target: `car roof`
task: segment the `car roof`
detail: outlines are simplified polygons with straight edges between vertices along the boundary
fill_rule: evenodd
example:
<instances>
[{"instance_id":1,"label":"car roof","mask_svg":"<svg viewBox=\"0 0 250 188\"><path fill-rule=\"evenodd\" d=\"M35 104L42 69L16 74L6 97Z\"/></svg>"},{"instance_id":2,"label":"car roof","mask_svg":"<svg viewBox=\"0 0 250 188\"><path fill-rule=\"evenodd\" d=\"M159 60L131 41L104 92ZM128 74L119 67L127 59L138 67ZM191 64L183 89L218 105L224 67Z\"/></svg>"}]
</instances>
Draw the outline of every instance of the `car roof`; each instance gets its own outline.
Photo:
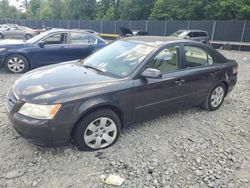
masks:
<instances>
[{"instance_id":1,"label":"car roof","mask_svg":"<svg viewBox=\"0 0 250 188\"><path fill-rule=\"evenodd\" d=\"M178 31L189 32L203 32L207 33L207 31L201 30L191 30L185 29L187 30L183 29L182 30L178 30Z\"/></svg>"},{"instance_id":2,"label":"car roof","mask_svg":"<svg viewBox=\"0 0 250 188\"><path fill-rule=\"evenodd\" d=\"M189 40L184 40L177 37L172 37L166 36L168 37L160 36L137 36L133 37L126 37L119 40L123 41L132 42L138 43L155 47L158 47L165 43L170 42L178 41L179 42L189 41ZM190 42L194 42L192 41L190 41ZM195 41L194 43L196 43Z\"/></svg>"},{"instance_id":3,"label":"car roof","mask_svg":"<svg viewBox=\"0 0 250 188\"><path fill-rule=\"evenodd\" d=\"M48 33L59 32L73 32L86 33L90 33L86 31L88 30L74 29L65 29L57 28L53 28L47 31Z\"/></svg>"}]
</instances>

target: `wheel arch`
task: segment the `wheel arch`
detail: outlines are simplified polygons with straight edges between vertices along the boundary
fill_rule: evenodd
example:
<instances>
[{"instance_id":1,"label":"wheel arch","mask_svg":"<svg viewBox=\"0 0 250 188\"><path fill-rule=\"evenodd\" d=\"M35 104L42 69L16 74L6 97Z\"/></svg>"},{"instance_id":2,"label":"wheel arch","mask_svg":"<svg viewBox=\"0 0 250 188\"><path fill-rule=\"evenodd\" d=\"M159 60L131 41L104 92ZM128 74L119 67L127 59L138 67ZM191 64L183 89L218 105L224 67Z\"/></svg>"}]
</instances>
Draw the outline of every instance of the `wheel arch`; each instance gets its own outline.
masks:
<instances>
[{"instance_id":1,"label":"wheel arch","mask_svg":"<svg viewBox=\"0 0 250 188\"><path fill-rule=\"evenodd\" d=\"M2 67L5 67L6 65L6 59L13 55L18 55L22 56L27 60L28 64L28 69L32 68L31 67L30 61L27 55L28 54L17 52L18 53L12 52L6 55L5 56L3 59L2 63Z\"/></svg>"},{"instance_id":2,"label":"wheel arch","mask_svg":"<svg viewBox=\"0 0 250 188\"><path fill-rule=\"evenodd\" d=\"M89 114L95 111L96 110L105 109L109 109L113 111L113 112L117 114L121 122L121 128L124 128L124 120L123 113L120 108L115 105L106 103L105 105L105 103L103 104L96 105L94 106L89 108L82 113L81 114L74 125L71 132L71 137L73 133L76 128L76 127L81 120Z\"/></svg>"},{"instance_id":3,"label":"wheel arch","mask_svg":"<svg viewBox=\"0 0 250 188\"><path fill-rule=\"evenodd\" d=\"M223 83L225 87L226 90L225 93L226 91L225 96L228 94L229 84L226 80L222 80L218 82L214 85L214 87L213 88L217 86L218 84Z\"/></svg>"}]
</instances>

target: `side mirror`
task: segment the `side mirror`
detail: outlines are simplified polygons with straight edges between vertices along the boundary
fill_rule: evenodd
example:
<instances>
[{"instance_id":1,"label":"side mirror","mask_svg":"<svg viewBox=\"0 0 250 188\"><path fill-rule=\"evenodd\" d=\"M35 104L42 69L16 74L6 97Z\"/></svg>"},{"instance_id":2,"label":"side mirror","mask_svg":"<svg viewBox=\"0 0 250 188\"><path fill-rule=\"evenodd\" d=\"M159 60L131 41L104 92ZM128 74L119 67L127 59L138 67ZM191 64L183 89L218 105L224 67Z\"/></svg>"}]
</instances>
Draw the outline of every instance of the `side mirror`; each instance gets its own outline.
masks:
<instances>
[{"instance_id":1,"label":"side mirror","mask_svg":"<svg viewBox=\"0 0 250 188\"><path fill-rule=\"evenodd\" d=\"M190 37L191 36L186 36L185 39L189 39Z\"/></svg>"},{"instance_id":2,"label":"side mirror","mask_svg":"<svg viewBox=\"0 0 250 188\"><path fill-rule=\"evenodd\" d=\"M148 68L144 70L141 75L142 77L147 78L159 79L162 78L162 75L161 71L160 71L156 69L150 68Z\"/></svg>"},{"instance_id":3,"label":"side mirror","mask_svg":"<svg viewBox=\"0 0 250 188\"><path fill-rule=\"evenodd\" d=\"M40 41L37 45L41 48L44 48L45 44L45 42L44 41Z\"/></svg>"}]
</instances>

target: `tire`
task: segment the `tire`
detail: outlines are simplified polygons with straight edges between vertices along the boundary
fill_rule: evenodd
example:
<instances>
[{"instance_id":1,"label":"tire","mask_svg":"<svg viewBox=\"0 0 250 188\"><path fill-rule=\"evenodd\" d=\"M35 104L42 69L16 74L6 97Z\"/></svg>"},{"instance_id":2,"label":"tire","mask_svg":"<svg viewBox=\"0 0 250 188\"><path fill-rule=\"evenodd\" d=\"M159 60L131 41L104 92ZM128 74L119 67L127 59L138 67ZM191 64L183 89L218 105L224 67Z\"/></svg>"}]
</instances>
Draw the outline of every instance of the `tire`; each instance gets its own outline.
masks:
<instances>
[{"instance_id":1,"label":"tire","mask_svg":"<svg viewBox=\"0 0 250 188\"><path fill-rule=\"evenodd\" d=\"M104 108L106 109L100 109L92 112L88 114L78 122L74 130L72 135L74 144L75 144L80 151L93 151L101 149L104 149L113 145L117 140L120 134L121 128L121 123L119 118L117 114L110 109ZM102 121L103 123L100 122Z\"/></svg>"},{"instance_id":2,"label":"tire","mask_svg":"<svg viewBox=\"0 0 250 188\"><path fill-rule=\"evenodd\" d=\"M1 32L0 35L0 39L4 39L4 36Z\"/></svg>"},{"instance_id":3,"label":"tire","mask_svg":"<svg viewBox=\"0 0 250 188\"><path fill-rule=\"evenodd\" d=\"M27 40L33 37L31 34L26 34L25 37L26 41Z\"/></svg>"},{"instance_id":4,"label":"tire","mask_svg":"<svg viewBox=\"0 0 250 188\"><path fill-rule=\"evenodd\" d=\"M226 95L226 87L224 83L218 83L208 95L205 102L202 104L202 108L203 108L209 111L214 111L218 109L223 103L224 99Z\"/></svg>"},{"instance_id":5,"label":"tire","mask_svg":"<svg viewBox=\"0 0 250 188\"><path fill-rule=\"evenodd\" d=\"M7 72L20 74L23 73L27 72L29 68L29 64L27 59L23 56L21 55L16 54L12 55L6 58L4 62L4 65Z\"/></svg>"}]
</instances>

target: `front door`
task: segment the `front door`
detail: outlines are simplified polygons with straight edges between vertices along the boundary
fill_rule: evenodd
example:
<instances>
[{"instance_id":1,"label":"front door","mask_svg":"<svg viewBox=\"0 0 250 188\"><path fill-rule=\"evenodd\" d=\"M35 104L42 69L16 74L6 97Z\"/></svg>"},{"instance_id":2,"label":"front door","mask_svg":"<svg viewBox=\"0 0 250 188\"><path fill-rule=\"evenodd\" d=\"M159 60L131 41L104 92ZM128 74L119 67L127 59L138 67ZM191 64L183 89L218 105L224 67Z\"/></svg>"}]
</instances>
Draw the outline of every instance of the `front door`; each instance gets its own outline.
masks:
<instances>
[{"instance_id":1,"label":"front door","mask_svg":"<svg viewBox=\"0 0 250 188\"><path fill-rule=\"evenodd\" d=\"M181 67L181 58L180 47L177 45L171 45L173 46L168 46L155 55L148 63L146 68L152 68L160 70L163 73L162 78L156 79L144 78L140 78L134 81L134 115L134 119L139 121L144 119L151 118L158 115L163 114L167 112L175 111L181 108L179 102L182 97L182 91L185 86L185 83L179 71Z\"/></svg>"},{"instance_id":2,"label":"front door","mask_svg":"<svg viewBox=\"0 0 250 188\"><path fill-rule=\"evenodd\" d=\"M66 33L58 33L51 35L41 41L45 43L46 44L42 47L37 44L29 52L32 59L32 60L34 67L42 66L52 64L63 62L68 60L69 52L68 48L67 39L68 34Z\"/></svg>"}]
</instances>

